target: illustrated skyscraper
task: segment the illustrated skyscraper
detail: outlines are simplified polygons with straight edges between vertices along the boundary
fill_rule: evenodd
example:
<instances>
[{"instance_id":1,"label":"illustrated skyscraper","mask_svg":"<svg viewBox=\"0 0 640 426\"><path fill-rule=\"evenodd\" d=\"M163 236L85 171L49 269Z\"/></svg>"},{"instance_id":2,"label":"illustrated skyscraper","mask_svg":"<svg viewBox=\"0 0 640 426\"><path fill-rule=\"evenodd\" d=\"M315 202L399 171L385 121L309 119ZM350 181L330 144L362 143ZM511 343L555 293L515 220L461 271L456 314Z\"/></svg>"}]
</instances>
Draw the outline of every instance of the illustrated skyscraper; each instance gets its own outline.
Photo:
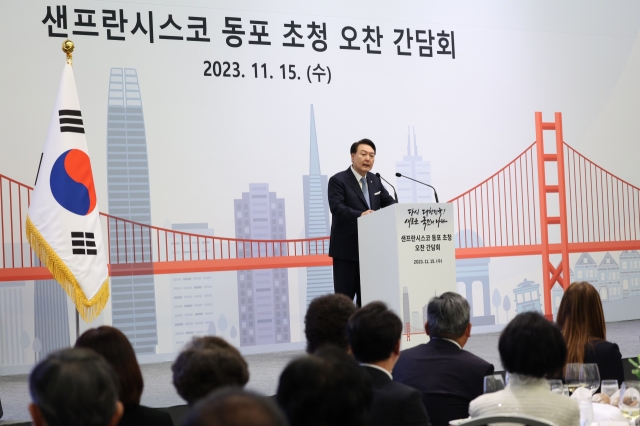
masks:
<instances>
[{"instance_id":1,"label":"illustrated skyscraper","mask_svg":"<svg viewBox=\"0 0 640 426\"><path fill-rule=\"evenodd\" d=\"M173 347L176 352L180 351L187 342L194 336L201 336L215 333L213 306L213 273L203 273L177 274L171 276L172 329L173 333ZM176 259L213 259L213 248L212 241L187 237L183 238L180 233L171 242L174 246ZM207 223L181 223L172 225L172 229L189 233L201 235L214 235L213 229L209 228Z\"/></svg>"},{"instance_id":2,"label":"illustrated skyscraper","mask_svg":"<svg viewBox=\"0 0 640 426\"><path fill-rule=\"evenodd\" d=\"M25 364L33 362L31 348L31 336L26 332L29 328L24 314L30 310L28 306L32 302L28 294L25 281L13 281L11 282L0 282L0 365L4 366ZM17 243L4 243L0 249L0 264L5 265L19 264L15 259L24 259L20 256L28 256L28 251L20 254L20 250L26 248Z\"/></svg>"},{"instance_id":3,"label":"illustrated skyscraper","mask_svg":"<svg viewBox=\"0 0 640 426\"><path fill-rule=\"evenodd\" d=\"M413 134L413 154L411 148L411 137L410 133L408 134L407 155L403 157L403 160L396 162L396 172L431 185L431 169L430 162L422 160L422 156L418 155L418 151L415 133L415 128ZM400 203L428 203L434 201L433 190L426 186L400 177L396 177L396 184L398 199Z\"/></svg>"},{"instance_id":4,"label":"illustrated skyscraper","mask_svg":"<svg viewBox=\"0 0 640 426\"><path fill-rule=\"evenodd\" d=\"M327 194L327 175L321 175L313 105L311 105L310 120L310 160L309 175L303 175L304 208L305 214L305 234L306 238L326 237L330 234L329 219L329 210ZM313 267L307 268L307 294L306 298L307 306L316 297L334 292L333 284L332 269L329 265L325 267ZM315 253L315 246L311 245L311 252ZM324 248L325 254L328 250L328 243Z\"/></svg>"},{"instance_id":5,"label":"illustrated skyscraper","mask_svg":"<svg viewBox=\"0 0 640 426\"><path fill-rule=\"evenodd\" d=\"M109 214L143 224L151 224L150 189L145 127L139 84L136 70L129 68L112 68L110 73L107 127L107 162L108 208ZM124 276L111 278L113 326L118 328L128 337L136 352L141 354L156 353L157 331L154 278L149 269L149 275ZM150 258L150 236L146 232L137 238L136 253L131 246L132 239L131 229L120 226L116 234L115 223L110 223L110 252L111 263L133 262L134 254L137 259ZM130 242L125 247L125 241Z\"/></svg>"},{"instance_id":6,"label":"illustrated skyscraper","mask_svg":"<svg viewBox=\"0 0 640 426\"><path fill-rule=\"evenodd\" d=\"M40 343L40 349L36 354L36 362L42 359L52 352L67 347L71 344L69 329L69 321L67 307L67 295L59 284L53 280L36 280L34 283L34 309L35 321L34 338L38 339Z\"/></svg>"},{"instance_id":7,"label":"illustrated skyscraper","mask_svg":"<svg viewBox=\"0 0 640 426\"><path fill-rule=\"evenodd\" d=\"M237 271L239 316L240 320L240 346L248 346L290 342L290 318L288 286L288 273L286 269L265 269ZM249 184L249 192L242 193L242 198L234 200L234 210L236 237L243 239L286 239L285 204L284 199L277 198L275 192L269 192L268 184ZM280 247L254 243L246 243L238 247L239 257L261 256L280 255Z\"/></svg>"},{"instance_id":8,"label":"illustrated skyscraper","mask_svg":"<svg viewBox=\"0 0 640 426\"><path fill-rule=\"evenodd\" d=\"M25 347L21 343L22 337L24 333L24 312L23 305L25 282L22 281L18 282L0 282L0 324L0 365L8 365L25 364L27 360Z\"/></svg>"},{"instance_id":9,"label":"illustrated skyscraper","mask_svg":"<svg viewBox=\"0 0 640 426\"><path fill-rule=\"evenodd\" d=\"M410 324L411 317L410 316L410 309L408 289L407 287L403 287L403 331L406 331L407 324Z\"/></svg>"},{"instance_id":10,"label":"illustrated skyscraper","mask_svg":"<svg viewBox=\"0 0 640 426\"><path fill-rule=\"evenodd\" d=\"M411 316L411 325L412 331L416 330L418 331L422 329L424 325L424 323L421 324L421 320L422 316L420 312L418 311L412 311Z\"/></svg>"}]
</instances>

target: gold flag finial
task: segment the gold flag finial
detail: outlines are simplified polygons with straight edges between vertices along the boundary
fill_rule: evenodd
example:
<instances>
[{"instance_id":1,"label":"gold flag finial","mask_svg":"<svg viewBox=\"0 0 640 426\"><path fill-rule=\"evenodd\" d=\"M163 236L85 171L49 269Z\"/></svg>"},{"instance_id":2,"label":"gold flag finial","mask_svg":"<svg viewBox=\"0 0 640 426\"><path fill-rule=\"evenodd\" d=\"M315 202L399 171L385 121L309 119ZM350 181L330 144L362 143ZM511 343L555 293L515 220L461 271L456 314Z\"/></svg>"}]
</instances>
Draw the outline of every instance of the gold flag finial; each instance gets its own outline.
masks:
<instances>
[{"instance_id":1,"label":"gold flag finial","mask_svg":"<svg viewBox=\"0 0 640 426\"><path fill-rule=\"evenodd\" d=\"M72 51L73 53L75 47L73 42L71 40L67 39L63 42L62 46L62 50L66 53L67 59L67 63L71 65L72 65Z\"/></svg>"}]
</instances>

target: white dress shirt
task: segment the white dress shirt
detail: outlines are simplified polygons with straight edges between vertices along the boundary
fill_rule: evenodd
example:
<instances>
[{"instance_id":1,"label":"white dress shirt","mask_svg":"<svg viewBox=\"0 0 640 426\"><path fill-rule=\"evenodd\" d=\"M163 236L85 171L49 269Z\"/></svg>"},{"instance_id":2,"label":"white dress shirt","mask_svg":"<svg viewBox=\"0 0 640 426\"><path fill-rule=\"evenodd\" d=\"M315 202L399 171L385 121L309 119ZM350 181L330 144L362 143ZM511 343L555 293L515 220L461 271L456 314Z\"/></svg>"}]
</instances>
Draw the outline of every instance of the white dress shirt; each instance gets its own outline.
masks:
<instances>
[{"instance_id":1,"label":"white dress shirt","mask_svg":"<svg viewBox=\"0 0 640 426\"><path fill-rule=\"evenodd\" d=\"M446 338L434 337L430 337L430 339L439 339L448 341L454 344L460 349L462 349L461 345L456 341L451 339Z\"/></svg>"},{"instance_id":2,"label":"white dress shirt","mask_svg":"<svg viewBox=\"0 0 640 426\"><path fill-rule=\"evenodd\" d=\"M361 179L367 176L363 176L359 175L359 173L355 171L355 170L352 165L350 168L354 175L361 189L362 189L362 183Z\"/></svg>"}]
</instances>

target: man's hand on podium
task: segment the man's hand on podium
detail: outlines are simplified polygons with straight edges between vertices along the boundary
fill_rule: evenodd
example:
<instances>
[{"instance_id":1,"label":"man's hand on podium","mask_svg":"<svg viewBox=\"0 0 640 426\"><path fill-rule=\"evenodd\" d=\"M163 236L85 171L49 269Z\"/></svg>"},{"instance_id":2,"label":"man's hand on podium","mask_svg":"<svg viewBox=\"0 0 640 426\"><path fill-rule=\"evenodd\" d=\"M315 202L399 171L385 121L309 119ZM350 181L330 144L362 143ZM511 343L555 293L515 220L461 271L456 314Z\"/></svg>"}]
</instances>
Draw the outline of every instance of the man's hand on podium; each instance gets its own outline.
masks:
<instances>
[{"instance_id":1,"label":"man's hand on podium","mask_svg":"<svg viewBox=\"0 0 640 426\"><path fill-rule=\"evenodd\" d=\"M362 216L375 212L372 210L369 210L362 212L361 216Z\"/></svg>"}]
</instances>

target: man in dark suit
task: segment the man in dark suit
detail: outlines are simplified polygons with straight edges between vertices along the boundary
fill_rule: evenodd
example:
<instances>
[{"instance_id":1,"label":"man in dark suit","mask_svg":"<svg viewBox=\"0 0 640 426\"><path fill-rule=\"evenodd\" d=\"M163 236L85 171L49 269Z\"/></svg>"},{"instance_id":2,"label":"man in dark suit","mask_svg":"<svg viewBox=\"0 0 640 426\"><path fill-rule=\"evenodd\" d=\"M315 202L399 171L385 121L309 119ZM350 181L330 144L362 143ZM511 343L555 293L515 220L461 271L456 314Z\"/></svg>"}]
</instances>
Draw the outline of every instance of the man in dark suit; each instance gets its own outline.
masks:
<instances>
[{"instance_id":1,"label":"man in dark suit","mask_svg":"<svg viewBox=\"0 0 640 426\"><path fill-rule=\"evenodd\" d=\"M368 139L363 139L352 144L350 151L352 164L346 171L340 172L331 177L328 184L328 201L332 215L332 219L329 254L333 259L334 292L344 294L353 299L357 294L357 305L361 306L358 242L357 218L379 209L395 203L394 198L390 196L378 177L370 172L375 162L376 149L374 143Z\"/></svg>"},{"instance_id":2,"label":"man in dark suit","mask_svg":"<svg viewBox=\"0 0 640 426\"><path fill-rule=\"evenodd\" d=\"M368 426L429 426L430 422L419 391L415 389L392 380L391 372L400 355L400 341L403 327L401 319L381 302L372 302L355 312L350 318L346 328L347 336L353 354L370 377L373 387L373 399Z\"/></svg>"},{"instance_id":3,"label":"man in dark suit","mask_svg":"<svg viewBox=\"0 0 640 426\"><path fill-rule=\"evenodd\" d=\"M483 393L483 377L494 373L493 365L462 349L469 338L471 329L469 303L457 293L447 292L430 300L427 309L427 322L424 327L430 338L429 342L403 351L393 371L394 380L417 389L422 393L422 399L432 422L433 426L447 426L451 420L469 417L468 408L471 401Z\"/></svg>"},{"instance_id":4,"label":"man in dark suit","mask_svg":"<svg viewBox=\"0 0 640 426\"><path fill-rule=\"evenodd\" d=\"M289 363L280 376L275 400L287 416L290 426L369 426L366 420L372 401L372 390L371 383L367 375L351 356L342 349L329 344L320 348L311 355L295 359Z\"/></svg>"}]
</instances>

